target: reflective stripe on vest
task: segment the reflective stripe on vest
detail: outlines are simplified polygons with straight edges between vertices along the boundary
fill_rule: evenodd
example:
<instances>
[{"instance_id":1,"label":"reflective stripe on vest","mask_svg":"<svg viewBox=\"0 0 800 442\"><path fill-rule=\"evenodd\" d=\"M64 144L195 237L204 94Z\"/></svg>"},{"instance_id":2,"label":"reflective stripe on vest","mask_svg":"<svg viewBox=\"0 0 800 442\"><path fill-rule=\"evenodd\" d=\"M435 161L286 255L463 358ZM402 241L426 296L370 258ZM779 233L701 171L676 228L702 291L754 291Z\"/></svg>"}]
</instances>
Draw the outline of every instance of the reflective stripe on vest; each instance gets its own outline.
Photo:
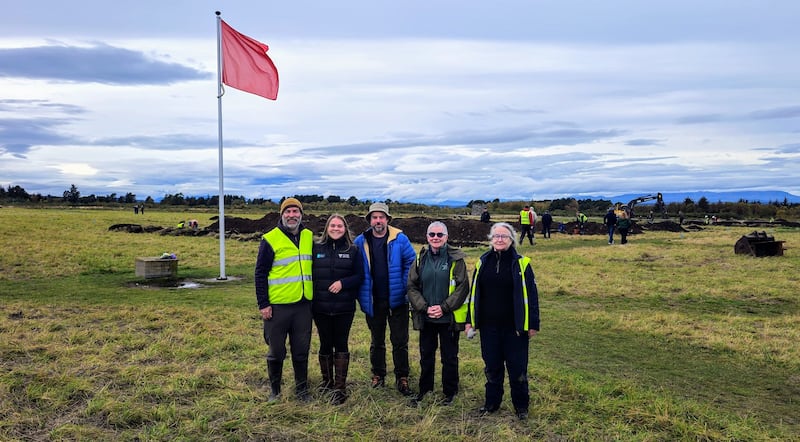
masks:
<instances>
[{"instance_id":1,"label":"reflective stripe on vest","mask_svg":"<svg viewBox=\"0 0 800 442\"><path fill-rule=\"evenodd\" d=\"M518 260L520 267L520 272L522 287L524 314L523 330L529 330L529 319L528 296L525 274L525 270L530 262L530 258L522 256ZM472 285L471 290L467 305L471 313L471 322L474 327L477 323L477 313L475 309L475 295L477 284L477 280L482 262L479 258L476 263L476 267L475 278Z\"/></svg>"},{"instance_id":2,"label":"reflective stripe on vest","mask_svg":"<svg viewBox=\"0 0 800 442\"><path fill-rule=\"evenodd\" d=\"M262 236L271 246L274 252L274 260L268 275L269 297L271 304L288 304L298 302L304 297L309 300L313 299L312 268L313 233L309 230L304 228L300 233L300 245L299 249L279 228L274 228Z\"/></svg>"},{"instance_id":3,"label":"reflective stripe on vest","mask_svg":"<svg viewBox=\"0 0 800 442\"><path fill-rule=\"evenodd\" d=\"M465 323L467 315L468 308L468 304L469 296L464 301L460 307L453 311L455 323ZM449 289L448 296L451 296L455 291L456 285L456 281L454 277L455 262L452 262L450 270Z\"/></svg>"}]
</instances>

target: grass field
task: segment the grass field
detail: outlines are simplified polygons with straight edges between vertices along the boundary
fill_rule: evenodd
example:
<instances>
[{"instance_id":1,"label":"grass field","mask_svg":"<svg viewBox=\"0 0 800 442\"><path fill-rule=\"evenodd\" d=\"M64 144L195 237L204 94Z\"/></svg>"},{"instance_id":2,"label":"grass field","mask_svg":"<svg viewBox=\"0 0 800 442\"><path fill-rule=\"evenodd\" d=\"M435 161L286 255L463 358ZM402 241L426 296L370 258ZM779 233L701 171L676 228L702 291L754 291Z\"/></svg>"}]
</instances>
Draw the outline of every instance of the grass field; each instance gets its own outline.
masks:
<instances>
[{"instance_id":1,"label":"grass field","mask_svg":"<svg viewBox=\"0 0 800 442\"><path fill-rule=\"evenodd\" d=\"M653 441L692 440L800 440L800 229L777 228L766 231L786 243L785 256L765 259L733 254L734 242L753 228L712 227L693 233L652 232L633 236L628 246L606 245L606 237L557 235L520 250L532 258L540 293L542 331L531 343L530 380L532 403L528 421L516 421L507 393L499 413L478 419L474 411L482 404L484 380L478 340L461 340L461 390L453 406L445 407L429 399L412 409L394 389L369 389L369 334L359 311L351 337L350 399L342 406L328 405L321 397L309 404L298 403L289 395L277 403L268 403L261 323L255 303L252 274L258 243L226 240L227 281L219 281L219 244L217 238L109 232L108 226L118 223L169 226L186 217L185 213L150 210L139 216L126 210L82 209L28 209L4 207L0 213L0 440L616 440ZM184 289L143 280L133 275L136 256L157 256L164 252L176 253L180 259L178 279L198 283L199 287ZM418 365L417 332L411 332L412 382L416 388ZM315 336L312 342L311 382L318 382ZM205 225L214 213L191 215ZM471 264L484 249L467 249ZM284 379L292 378L288 363Z\"/></svg>"}]
</instances>

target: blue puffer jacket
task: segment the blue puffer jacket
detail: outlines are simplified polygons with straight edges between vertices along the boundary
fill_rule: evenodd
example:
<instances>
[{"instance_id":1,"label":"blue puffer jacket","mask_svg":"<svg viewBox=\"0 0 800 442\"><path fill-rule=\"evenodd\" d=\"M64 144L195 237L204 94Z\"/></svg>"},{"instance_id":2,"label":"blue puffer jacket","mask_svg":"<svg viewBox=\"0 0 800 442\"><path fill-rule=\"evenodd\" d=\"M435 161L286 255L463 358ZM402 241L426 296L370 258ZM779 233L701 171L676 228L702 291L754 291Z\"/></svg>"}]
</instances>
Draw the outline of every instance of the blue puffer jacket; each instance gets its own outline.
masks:
<instances>
[{"instance_id":1,"label":"blue puffer jacket","mask_svg":"<svg viewBox=\"0 0 800 442\"><path fill-rule=\"evenodd\" d=\"M388 225L388 232L387 247L389 271L389 302L392 309L408 303L406 292L407 286L408 273L416 258L416 253L408 237L398 228ZM372 236L372 228L357 237L354 242L360 250L364 266L364 279L359 292L358 299L361 310L368 316L373 317L372 278L368 236Z\"/></svg>"}]
</instances>

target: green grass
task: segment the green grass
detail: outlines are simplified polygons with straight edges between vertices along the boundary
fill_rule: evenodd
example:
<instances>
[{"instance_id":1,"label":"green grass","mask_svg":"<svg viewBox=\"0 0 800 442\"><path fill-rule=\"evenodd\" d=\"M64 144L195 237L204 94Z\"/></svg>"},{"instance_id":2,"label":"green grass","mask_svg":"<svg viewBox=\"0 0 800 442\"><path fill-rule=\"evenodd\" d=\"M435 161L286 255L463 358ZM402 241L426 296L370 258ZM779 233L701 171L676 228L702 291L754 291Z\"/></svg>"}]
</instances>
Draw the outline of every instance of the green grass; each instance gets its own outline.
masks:
<instances>
[{"instance_id":1,"label":"green grass","mask_svg":"<svg viewBox=\"0 0 800 442\"><path fill-rule=\"evenodd\" d=\"M507 393L501 412L481 419L473 413L481 405L484 380L478 340L461 339L461 391L453 406L442 407L432 398L411 409L394 389L369 389L369 335L361 313L357 314L351 337L350 399L342 406L330 406L320 397L308 405L297 402L289 395L277 403L268 403L261 323L255 303L252 275L258 243L226 240L227 281L215 281L219 273L219 242L214 238L108 232L109 225L126 222L171 226L186 214L150 210L139 217L122 210L46 210L1 208L0 223L0 440L623 440L646 441L699 440L800 440L800 317L798 229L774 229L768 232L786 243L785 257L757 258L733 254L733 243L753 229L715 227L692 233L653 232L632 236L628 246L606 245L604 236L557 235L520 250L532 257L540 292L542 331L531 342L530 377L532 403L529 421L515 421ZM159 255L165 251L179 255L179 279L199 282L203 287L188 289L138 279L134 274L134 257ZM412 383L416 384L418 372L417 332L411 332ZM311 382L318 382L316 337L312 341ZM468 249L471 264L484 249ZM204 226L211 214L193 214ZM285 379L291 379L291 364L286 364Z\"/></svg>"}]
</instances>

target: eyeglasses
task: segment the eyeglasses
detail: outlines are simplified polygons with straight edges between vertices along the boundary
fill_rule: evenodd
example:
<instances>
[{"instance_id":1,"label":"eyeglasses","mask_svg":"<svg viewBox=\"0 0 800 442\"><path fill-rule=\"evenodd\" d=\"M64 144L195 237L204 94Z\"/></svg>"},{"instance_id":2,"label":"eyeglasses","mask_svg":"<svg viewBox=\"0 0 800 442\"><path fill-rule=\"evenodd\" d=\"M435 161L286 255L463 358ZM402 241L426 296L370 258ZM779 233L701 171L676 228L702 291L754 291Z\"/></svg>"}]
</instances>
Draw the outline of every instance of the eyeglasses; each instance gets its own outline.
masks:
<instances>
[{"instance_id":1,"label":"eyeglasses","mask_svg":"<svg viewBox=\"0 0 800 442\"><path fill-rule=\"evenodd\" d=\"M447 235L445 234L447 233L439 232L428 232L428 236L431 238L436 237L441 238Z\"/></svg>"},{"instance_id":2,"label":"eyeglasses","mask_svg":"<svg viewBox=\"0 0 800 442\"><path fill-rule=\"evenodd\" d=\"M493 236L492 234L492 239L499 240L508 240L512 237L510 235L502 234L494 234Z\"/></svg>"}]
</instances>

